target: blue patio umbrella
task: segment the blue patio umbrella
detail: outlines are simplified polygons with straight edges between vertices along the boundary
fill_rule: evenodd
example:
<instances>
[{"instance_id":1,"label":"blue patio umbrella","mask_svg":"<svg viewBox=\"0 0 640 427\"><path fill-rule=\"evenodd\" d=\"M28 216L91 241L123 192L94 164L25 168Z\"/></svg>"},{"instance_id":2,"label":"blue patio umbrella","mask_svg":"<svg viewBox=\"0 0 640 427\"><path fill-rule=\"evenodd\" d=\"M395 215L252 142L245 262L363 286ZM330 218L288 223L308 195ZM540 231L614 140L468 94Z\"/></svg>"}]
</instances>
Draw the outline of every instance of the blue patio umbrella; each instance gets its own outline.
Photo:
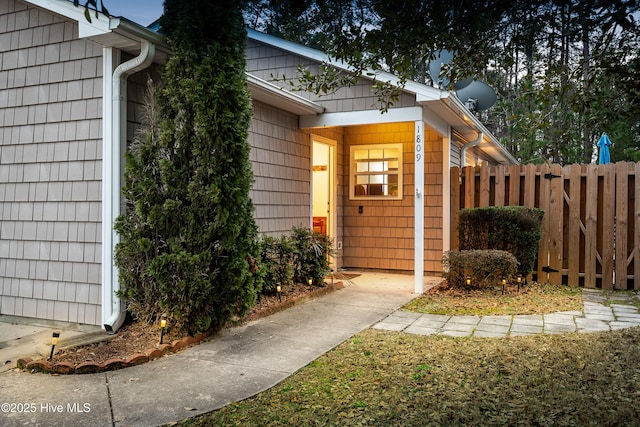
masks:
<instances>
[{"instance_id":1,"label":"blue patio umbrella","mask_svg":"<svg viewBox=\"0 0 640 427\"><path fill-rule=\"evenodd\" d=\"M609 146L611 145L611 141L606 133L603 133L600 138L597 144L599 148L599 164L605 164L610 163L611 159L610 158L610 153Z\"/></svg>"}]
</instances>

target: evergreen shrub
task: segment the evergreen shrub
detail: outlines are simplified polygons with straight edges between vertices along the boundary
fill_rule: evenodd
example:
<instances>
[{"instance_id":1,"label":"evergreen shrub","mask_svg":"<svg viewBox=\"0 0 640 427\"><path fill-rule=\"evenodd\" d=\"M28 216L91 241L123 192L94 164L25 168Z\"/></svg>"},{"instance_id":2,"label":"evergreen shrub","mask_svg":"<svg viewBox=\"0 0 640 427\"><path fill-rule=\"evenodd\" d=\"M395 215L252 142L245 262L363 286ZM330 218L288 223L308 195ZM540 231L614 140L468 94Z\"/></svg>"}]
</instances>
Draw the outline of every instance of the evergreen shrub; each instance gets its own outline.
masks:
<instances>
[{"instance_id":1,"label":"evergreen shrub","mask_svg":"<svg viewBox=\"0 0 640 427\"><path fill-rule=\"evenodd\" d=\"M295 249L294 276L294 280L303 283L307 283L310 278L315 286L321 286L324 282L324 277L331 272L330 262L329 258L334 255L333 244L332 240L327 236L321 233L312 231L309 227L294 227L292 237Z\"/></svg>"},{"instance_id":2,"label":"evergreen shrub","mask_svg":"<svg viewBox=\"0 0 640 427\"><path fill-rule=\"evenodd\" d=\"M449 251L445 253L443 260L444 272L444 278L448 281L451 286L459 288L471 287L474 288L480 288L496 286L501 284L503 279L510 281L512 280L517 271L518 262L514 255L506 251L498 250L466 250L462 251ZM470 278L470 285L466 285L467 278Z\"/></svg>"},{"instance_id":3,"label":"evergreen shrub","mask_svg":"<svg viewBox=\"0 0 640 427\"><path fill-rule=\"evenodd\" d=\"M538 252L541 235L541 226L544 213L543 209L518 206L509 206L507 207L491 207L463 209L459 212L459 223L458 230L459 234L460 250L481 250L488 249L508 251L514 255L519 263L517 273L524 276L532 272L534 263Z\"/></svg>"},{"instance_id":4,"label":"evergreen shrub","mask_svg":"<svg viewBox=\"0 0 640 427\"><path fill-rule=\"evenodd\" d=\"M264 281L262 289L262 293L275 293L278 285L285 286L293 283L294 271L295 248L292 238L286 235L282 235L281 237L277 238L270 236L263 236L261 243L261 257L260 262L261 266L264 270Z\"/></svg>"}]
</instances>

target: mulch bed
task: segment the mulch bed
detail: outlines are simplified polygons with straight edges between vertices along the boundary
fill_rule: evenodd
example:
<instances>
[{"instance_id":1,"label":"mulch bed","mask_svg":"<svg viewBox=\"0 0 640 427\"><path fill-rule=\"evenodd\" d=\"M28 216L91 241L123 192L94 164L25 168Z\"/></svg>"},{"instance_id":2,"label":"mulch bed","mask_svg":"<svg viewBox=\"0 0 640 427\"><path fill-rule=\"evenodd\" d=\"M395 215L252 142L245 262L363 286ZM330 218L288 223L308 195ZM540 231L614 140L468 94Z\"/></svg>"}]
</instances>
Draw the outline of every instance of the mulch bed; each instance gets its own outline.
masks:
<instances>
[{"instance_id":1,"label":"mulch bed","mask_svg":"<svg viewBox=\"0 0 640 427\"><path fill-rule=\"evenodd\" d=\"M163 343L160 345L160 326L150 325L140 321L126 323L115 335L105 335L105 340L97 343L62 349L55 352L51 361L45 359L33 360L29 358L20 358L17 364L19 368L37 372L43 372L59 374L68 374L93 373L119 369L144 363L169 353L173 353L203 341L213 335L213 330L193 337L182 336L168 327L163 335ZM280 294L262 295L256 305L245 317L228 323L232 326L265 317L295 305L342 288L342 282L338 281L321 287L298 283L286 286Z\"/></svg>"}]
</instances>

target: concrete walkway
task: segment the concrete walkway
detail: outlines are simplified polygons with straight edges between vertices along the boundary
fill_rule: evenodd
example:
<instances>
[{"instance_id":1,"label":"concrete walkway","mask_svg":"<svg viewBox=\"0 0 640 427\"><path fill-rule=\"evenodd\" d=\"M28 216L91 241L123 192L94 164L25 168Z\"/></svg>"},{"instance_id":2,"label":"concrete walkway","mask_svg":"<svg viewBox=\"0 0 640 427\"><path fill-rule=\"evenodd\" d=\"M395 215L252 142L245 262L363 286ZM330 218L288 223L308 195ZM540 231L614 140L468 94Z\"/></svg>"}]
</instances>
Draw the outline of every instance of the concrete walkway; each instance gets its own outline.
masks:
<instances>
[{"instance_id":1,"label":"concrete walkway","mask_svg":"<svg viewBox=\"0 0 640 427\"><path fill-rule=\"evenodd\" d=\"M639 301L640 297L639 293L619 293L614 297L620 302L604 306L605 299L601 290L583 289L584 310L560 312L541 315L483 316L452 316L416 313L405 311L397 311L372 327L376 329L404 332L423 335L442 335L456 337L489 337L493 338L537 334L543 333L590 332L605 331L640 326L640 314L635 306L631 304L632 297Z\"/></svg>"},{"instance_id":2,"label":"concrete walkway","mask_svg":"<svg viewBox=\"0 0 640 427\"><path fill-rule=\"evenodd\" d=\"M11 371L0 372L0 426L38 425L43 426L153 426L179 420L217 409L228 404L254 395L272 387L355 334L374 325L415 297L412 276L367 273L346 283L345 289L242 326L226 329L210 340L176 354L163 357L146 364L101 374L58 376ZM425 288L438 283L440 278L425 278ZM50 342L51 332L38 331Z\"/></svg>"}]
</instances>

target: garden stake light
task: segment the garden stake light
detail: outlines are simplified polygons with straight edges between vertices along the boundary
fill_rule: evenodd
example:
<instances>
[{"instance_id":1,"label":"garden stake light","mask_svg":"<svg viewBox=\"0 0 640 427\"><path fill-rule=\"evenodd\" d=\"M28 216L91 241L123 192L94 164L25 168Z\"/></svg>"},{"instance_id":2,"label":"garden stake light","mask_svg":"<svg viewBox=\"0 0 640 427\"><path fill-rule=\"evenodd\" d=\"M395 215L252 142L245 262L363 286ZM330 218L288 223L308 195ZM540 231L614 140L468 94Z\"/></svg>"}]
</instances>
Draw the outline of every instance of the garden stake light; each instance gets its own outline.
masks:
<instances>
[{"instance_id":1,"label":"garden stake light","mask_svg":"<svg viewBox=\"0 0 640 427\"><path fill-rule=\"evenodd\" d=\"M60 332L53 332L52 337L51 351L50 353L49 360L51 360L53 356L55 346L58 344L59 336L60 336Z\"/></svg>"},{"instance_id":2,"label":"garden stake light","mask_svg":"<svg viewBox=\"0 0 640 427\"><path fill-rule=\"evenodd\" d=\"M159 344L163 344L163 337L167 323L167 320L163 318L160 322L160 339Z\"/></svg>"},{"instance_id":3,"label":"garden stake light","mask_svg":"<svg viewBox=\"0 0 640 427\"><path fill-rule=\"evenodd\" d=\"M471 278L472 277L468 276L466 278L466 285L469 286L471 285Z\"/></svg>"},{"instance_id":4,"label":"garden stake light","mask_svg":"<svg viewBox=\"0 0 640 427\"><path fill-rule=\"evenodd\" d=\"M504 294L504 292L507 281L505 278L502 278L502 294Z\"/></svg>"},{"instance_id":5,"label":"garden stake light","mask_svg":"<svg viewBox=\"0 0 640 427\"><path fill-rule=\"evenodd\" d=\"M276 289L278 296L280 303L281 301L281 297L282 289L281 285L277 285Z\"/></svg>"},{"instance_id":6,"label":"garden stake light","mask_svg":"<svg viewBox=\"0 0 640 427\"><path fill-rule=\"evenodd\" d=\"M521 283L522 281L522 277L523 276L519 275L517 277L518 292L519 292Z\"/></svg>"},{"instance_id":7,"label":"garden stake light","mask_svg":"<svg viewBox=\"0 0 640 427\"><path fill-rule=\"evenodd\" d=\"M313 283L313 279L308 279L308 283L310 287Z\"/></svg>"}]
</instances>

